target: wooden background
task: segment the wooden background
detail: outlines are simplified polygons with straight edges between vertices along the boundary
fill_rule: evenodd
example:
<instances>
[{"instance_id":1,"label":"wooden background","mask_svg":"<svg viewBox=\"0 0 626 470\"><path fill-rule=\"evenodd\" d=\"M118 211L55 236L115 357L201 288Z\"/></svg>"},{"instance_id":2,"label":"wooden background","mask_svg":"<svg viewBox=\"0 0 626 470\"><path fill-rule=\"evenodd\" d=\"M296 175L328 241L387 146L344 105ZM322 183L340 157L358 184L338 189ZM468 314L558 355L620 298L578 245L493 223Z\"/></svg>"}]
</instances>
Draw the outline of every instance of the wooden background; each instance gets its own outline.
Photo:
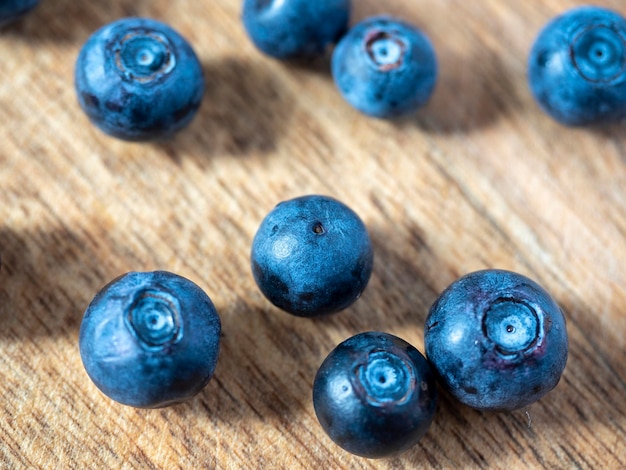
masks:
<instances>
[{"instance_id":1,"label":"wooden background","mask_svg":"<svg viewBox=\"0 0 626 470\"><path fill-rule=\"evenodd\" d=\"M288 66L260 55L249 42L239 21L239 0L120 0L106 1L45 0L30 16L0 33L0 391L0 468L315 468L626 468L626 135L623 124L600 129L567 129L542 114L530 96L525 77L527 53L539 29L552 16L582 2L570 0L536 0L525 2L441 0L355 0L353 22L375 13L391 13L417 24L432 38L440 63L440 77L432 101L414 117L398 124L368 119L344 104L329 77L327 60L308 67ZM330 442L315 419L311 397L312 380L320 362L336 344L359 331L384 330L402 337L423 351L423 324L430 304L449 283L469 271L492 267L515 270L537 280L558 300L566 314L571 345L568 364L558 388L535 404L510 414L479 413L442 394L433 426L420 444L399 458L374 461L351 456ZM203 392L190 402L162 410L139 410L114 403L99 392L85 374L76 342L83 311L95 293L112 278L131 270L169 269L195 281L212 297L221 315L224 335L216 375ZM108 137L93 127L78 106L73 87L73 64L83 42L99 26L129 14L164 19L191 41L203 63L207 84L203 105L192 125L167 144L128 144ZM370 284L359 302L336 316L315 320L295 318L272 307L257 290L248 265L251 240L262 218L280 201L308 193L331 194L356 210L367 224L375 245L375 266ZM623 0L597 2L626 14Z\"/></svg>"}]
</instances>

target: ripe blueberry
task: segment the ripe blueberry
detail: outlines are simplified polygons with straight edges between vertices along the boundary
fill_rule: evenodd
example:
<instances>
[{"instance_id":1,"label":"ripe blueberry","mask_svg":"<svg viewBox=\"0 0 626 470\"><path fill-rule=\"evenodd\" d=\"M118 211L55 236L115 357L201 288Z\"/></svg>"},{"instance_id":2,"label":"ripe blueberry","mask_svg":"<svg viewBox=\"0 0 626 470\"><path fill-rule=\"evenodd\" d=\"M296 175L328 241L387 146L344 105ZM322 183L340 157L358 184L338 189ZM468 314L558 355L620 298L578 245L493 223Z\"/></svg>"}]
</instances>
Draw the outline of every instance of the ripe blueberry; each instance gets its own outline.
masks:
<instances>
[{"instance_id":1,"label":"ripe blueberry","mask_svg":"<svg viewBox=\"0 0 626 470\"><path fill-rule=\"evenodd\" d=\"M245 0L243 4L242 18L244 26L249 36L257 48L266 54L279 59L302 59L311 58L323 54L328 46L334 43L347 31L351 0Z\"/></svg>"},{"instance_id":2,"label":"ripe blueberry","mask_svg":"<svg viewBox=\"0 0 626 470\"><path fill-rule=\"evenodd\" d=\"M112 23L95 32L83 46L78 57L75 70L75 86L79 103L94 124L106 133L121 139L133 141L145 141L169 137L191 121L200 105L204 90L204 80L201 66L197 57L188 42L169 26L154 20L141 18L126 18Z\"/></svg>"},{"instance_id":3,"label":"ripe blueberry","mask_svg":"<svg viewBox=\"0 0 626 470\"><path fill-rule=\"evenodd\" d=\"M0 27L4 26L16 20L24 15L39 4L39 0L0 0Z\"/></svg>"},{"instance_id":4,"label":"ripe blueberry","mask_svg":"<svg viewBox=\"0 0 626 470\"><path fill-rule=\"evenodd\" d=\"M316 375L313 388L313 401L316 414L323 429L335 443L351 453L370 458L386 457L401 453L416 444L427 431L434 417L437 399L436 380L430 366L420 352L404 340L386 333L368 332L356 335L337 346L324 361Z\"/></svg>"},{"instance_id":5,"label":"ripe blueberry","mask_svg":"<svg viewBox=\"0 0 626 470\"><path fill-rule=\"evenodd\" d=\"M355 212L342 203L330 197L312 195L296 198L279 204L266 216L254 237L251 254L252 271L256 282L263 293L274 305L294 315L308 317L336 312L346 308L358 298L368 283L373 266L373 251L367 229Z\"/></svg>"},{"instance_id":6,"label":"ripe blueberry","mask_svg":"<svg viewBox=\"0 0 626 470\"><path fill-rule=\"evenodd\" d=\"M214 373L218 357L221 327L220 319L209 297L194 283L178 275L162 271L149 272L132 272L115 279L98 293L87 308L80 327L79 346L82 360L89 377L105 395L123 404L146 408L162 407L185 400L197 394L207 383Z\"/></svg>"},{"instance_id":7,"label":"ripe blueberry","mask_svg":"<svg viewBox=\"0 0 626 470\"><path fill-rule=\"evenodd\" d=\"M412 25L394 18L382 16L367 19L353 27L341 40L333 52L332 61L332 75L339 90L345 99L354 107L365 114L380 118L391 118L412 113L427 102L434 89L437 77L437 63L434 49L430 41L422 32Z\"/></svg>"},{"instance_id":8,"label":"ripe blueberry","mask_svg":"<svg viewBox=\"0 0 626 470\"><path fill-rule=\"evenodd\" d=\"M615 12L601 7L587 6L572 9L550 21L539 34L531 50L528 63L528 79L531 90L538 103L545 112L561 123L574 126L587 125L620 119L626 113L626 20Z\"/></svg>"},{"instance_id":9,"label":"ripe blueberry","mask_svg":"<svg viewBox=\"0 0 626 470\"><path fill-rule=\"evenodd\" d=\"M556 386L565 367L568 353L568 340L565 321L561 309L544 289L533 281L519 274L501 270L483 270L463 276L448 287L431 307L425 326L425 341L426 355L438 374L442 385L461 402L478 410L512 410L523 407L539 399Z\"/></svg>"}]
</instances>

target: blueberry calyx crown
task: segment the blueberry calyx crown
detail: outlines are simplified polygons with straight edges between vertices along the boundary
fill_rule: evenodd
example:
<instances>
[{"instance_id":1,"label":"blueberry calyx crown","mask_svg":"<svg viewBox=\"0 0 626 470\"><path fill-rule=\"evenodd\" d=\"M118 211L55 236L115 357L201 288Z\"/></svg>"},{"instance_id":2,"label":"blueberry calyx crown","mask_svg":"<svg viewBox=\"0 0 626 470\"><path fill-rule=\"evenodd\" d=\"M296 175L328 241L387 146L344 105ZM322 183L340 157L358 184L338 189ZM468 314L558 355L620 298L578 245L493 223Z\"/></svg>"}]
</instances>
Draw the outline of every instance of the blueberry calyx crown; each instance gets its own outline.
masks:
<instances>
[{"instance_id":1,"label":"blueberry calyx crown","mask_svg":"<svg viewBox=\"0 0 626 470\"><path fill-rule=\"evenodd\" d=\"M493 342L495 351L505 359L513 359L519 355L532 351L538 344L543 335L543 322L534 307L527 302L508 298L499 298L490 304L483 317L482 326L485 337Z\"/></svg>"},{"instance_id":2,"label":"blueberry calyx crown","mask_svg":"<svg viewBox=\"0 0 626 470\"><path fill-rule=\"evenodd\" d=\"M155 31L144 29L134 29L118 38L113 44L113 60L118 71L125 79L142 83L147 83L170 73L176 65L176 57L172 50L171 44L165 35Z\"/></svg>"},{"instance_id":3,"label":"blueberry calyx crown","mask_svg":"<svg viewBox=\"0 0 626 470\"><path fill-rule=\"evenodd\" d=\"M365 45L368 56L376 67L382 71L389 71L399 67L403 64L404 58L407 48L407 44L399 37L386 31L379 30L372 33L367 36L365 40Z\"/></svg>"},{"instance_id":4,"label":"blueberry calyx crown","mask_svg":"<svg viewBox=\"0 0 626 470\"><path fill-rule=\"evenodd\" d=\"M132 303L126 313L125 321L132 334L136 337L145 349L161 349L168 345L178 342L182 337L182 326L179 301L167 292L162 290L146 289L138 292L135 296Z\"/></svg>"},{"instance_id":5,"label":"blueberry calyx crown","mask_svg":"<svg viewBox=\"0 0 626 470\"><path fill-rule=\"evenodd\" d=\"M409 401L416 386L416 374L412 365L401 354L397 354L392 351L380 350L375 350L366 355L365 361L357 365L352 376L354 390L370 405L378 407L401 405Z\"/></svg>"},{"instance_id":6,"label":"blueberry calyx crown","mask_svg":"<svg viewBox=\"0 0 626 470\"><path fill-rule=\"evenodd\" d=\"M584 78L589 81L606 83L615 80L623 74L626 67L626 39L619 32L607 25L600 24L585 28L574 37L570 47L570 55L575 67Z\"/></svg>"}]
</instances>

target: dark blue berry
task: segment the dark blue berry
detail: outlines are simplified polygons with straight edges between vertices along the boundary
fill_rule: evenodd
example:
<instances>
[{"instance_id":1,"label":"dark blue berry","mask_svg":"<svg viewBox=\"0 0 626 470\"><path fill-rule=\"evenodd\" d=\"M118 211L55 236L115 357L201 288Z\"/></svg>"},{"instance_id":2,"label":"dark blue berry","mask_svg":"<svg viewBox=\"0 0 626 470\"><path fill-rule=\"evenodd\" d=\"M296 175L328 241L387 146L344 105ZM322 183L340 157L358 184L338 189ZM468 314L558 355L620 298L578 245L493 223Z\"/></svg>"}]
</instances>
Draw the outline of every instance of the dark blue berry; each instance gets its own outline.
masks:
<instances>
[{"instance_id":1,"label":"dark blue berry","mask_svg":"<svg viewBox=\"0 0 626 470\"><path fill-rule=\"evenodd\" d=\"M348 27L351 0L245 0L243 4L242 18L244 26L249 36L257 48L266 54L279 59L306 59L321 55L344 34Z\"/></svg>"},{"instance_id":2,"label":"dark blue berry","mask_svg":"<svg viewBox=\"0 0 626 470\"><path fill-rule=\"evenodd\" d=\"M253 275L261 291L274 305L294 315L308 317L336 312L348 307L359 297L369 281L373 263L373 251L367 229L357 214L341 202L329 197L314 195L297 198L278 204L262 222L253 240L251 259Z\"/></svg>"},{"instance_id":3,"label":"dark blue berry","mask_svg":"<svg viewBox=\"0 0 626 470\"><path fill-rule=\"evenodd\" d=\"M151 408L162 407L188 399L197 394L207 383L214 373L218 357L221 327L220 319L210 298L194 283L178 275L162 271L150 272L132 272L115 279L98 293L87 308L80 328L79 343L81 357L86 371L97 387L107 396L121 403L137 407Z\"/></svg>"},{"instance_id":4,"label":"dark blue berry","mask_svg":"<svg viewBox=\"0 0 626 470\"><path fill-rule=\"evenodd\" d=\"M204 90L204 82L201 64L188 42L169 26L154 20L141 18L126 18L107 25L92 35L80 51L75 68L75 85L79 103L94 124L107 133L123 140L142 141L166 138L187 125L193 118L200 105Z\"/></svg>"},{"instance_id":5,"label":"dark blue berry","mask_svg":"<svg viewBox=\"0 0 626 470\"><path fill-rule=\"evenodd\" d=\"M334 442L351 453L370 458L386 457L401 453L416 444L426 433L434 417L437 399L437 393L435 377L428 363L419 351L402 339L386 333L369 332L356 335L337 346L324 361L316 375L313 388L313 401L316 414L322 427Z\"/></svg>"},{"instance_id":6,"label":"dark blue berry","mask_svg":"<svg viewBox=\"0 0 626 470\"><path fill-rule=\"evenodd\" d=\"M427 357L437 372L443 386L460 401L476 409L497 411L517 409L533 403L556 386L566 365L568 350L568 341L565 320L560 308L545 290L533 281L519 274L501 270L484 270L465 275L449 286L431 307L425 326L425 345Z\"/></svg>"},{"instance_id":7,"label":"dark blue berry","mask_svg":"<svg viewBox=\"0 0 626 470\"><path fill-rule=\"evenodd\" d=\"M437 80L437 62L434 49L428 38L414 26L400 20L384 16L366 19L352 28L342 39L334 50L332 58L332 74L335 82L344 98L354 107L365 114L380 118L390 118L410 114L426 103L433 91Z\"/></svg>"},{"instance_id":8,"label":"dark blue berry","mask_svg":"<svg viewBox=\"0 0 626 470\"><path fill-rule=\"evenodd\" d=\"M528 81L534 97L545 112L561 123L574 126L595 124L620 119L626 114L626 20L615 12L599 7L587 6L573 9L555 18L546 25L537 38L530 53L528 67Z\"/></svg>"},{"instance_id":9,"label":"dark blue berry","mask_svg":"<svg viewBox=\"0 0 626 470\"><path fill-rule=\"evenodd\" d=\"M4 26L18 19L27 13L39 4L39 0L0 0L0 27Z\"/></svg>"}]
</instances>

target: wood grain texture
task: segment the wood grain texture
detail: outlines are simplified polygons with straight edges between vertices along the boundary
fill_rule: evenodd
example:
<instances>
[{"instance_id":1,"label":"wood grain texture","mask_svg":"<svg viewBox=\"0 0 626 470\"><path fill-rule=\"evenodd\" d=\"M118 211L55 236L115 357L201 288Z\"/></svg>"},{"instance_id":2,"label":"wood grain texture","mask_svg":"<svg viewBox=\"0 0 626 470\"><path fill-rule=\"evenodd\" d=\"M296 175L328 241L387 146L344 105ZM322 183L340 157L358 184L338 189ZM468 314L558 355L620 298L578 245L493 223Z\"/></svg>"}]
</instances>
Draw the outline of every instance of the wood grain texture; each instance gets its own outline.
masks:
<instances>
[{"instance_id":1,"label":"wood grain texture","mask_svg":"<svg viewBox=\"0 0 626 470\"><path fill-rule=\"evenodd\" d=\"M353 22L375 13L391 13L416 23L432 38L440 63L440 78L432 101L412 119L397 124L364 118L342 101L330 78L326 60L309 67L289 66L261 56L249 43L239 21L240 1L133 0L98 1L44 0L34 13L0 34L0 257L0 468L335 468L626 468L626 136L622 124L602 129L567 129L542 114L531 98L525 79L527 53L539 29L551 16L583 2L568 0L515 2L443 0L355 0ZM568 365L558 388L535 404L507 415L475 412L442 393L434 424L419 445L399 458L373 461L351 456L334 445L317 424L311 401L312 378L325 355L342 340L360 331L384 330L402 337L423 351L423 325L429 306L447 285L466 272L489 267L512 269L533 278L551 292L565 311L571 343ZM129 270L169 269L195 281L212 297L221 315L224 335L216 375L203 392L187 403L161 410L138 410L111 402L91 384L80 361L76 339L83 311L95 293L111 279ZM207 84L204 102L192 125L167 144L129 144L105 136L92 126L77 105L73 87L73 65L81 45L97 27L128 14L164 19L191 41L203 63ZM348 310L329 318L310 320L292 317L273 308L257 290L249 269L250 242L261 220L277 202L307 193L330 194L358 211L372 233L376 256L373 277L362 298ZM622 0L596 1L626 14Z\"/></svg>"}]
</instances>

